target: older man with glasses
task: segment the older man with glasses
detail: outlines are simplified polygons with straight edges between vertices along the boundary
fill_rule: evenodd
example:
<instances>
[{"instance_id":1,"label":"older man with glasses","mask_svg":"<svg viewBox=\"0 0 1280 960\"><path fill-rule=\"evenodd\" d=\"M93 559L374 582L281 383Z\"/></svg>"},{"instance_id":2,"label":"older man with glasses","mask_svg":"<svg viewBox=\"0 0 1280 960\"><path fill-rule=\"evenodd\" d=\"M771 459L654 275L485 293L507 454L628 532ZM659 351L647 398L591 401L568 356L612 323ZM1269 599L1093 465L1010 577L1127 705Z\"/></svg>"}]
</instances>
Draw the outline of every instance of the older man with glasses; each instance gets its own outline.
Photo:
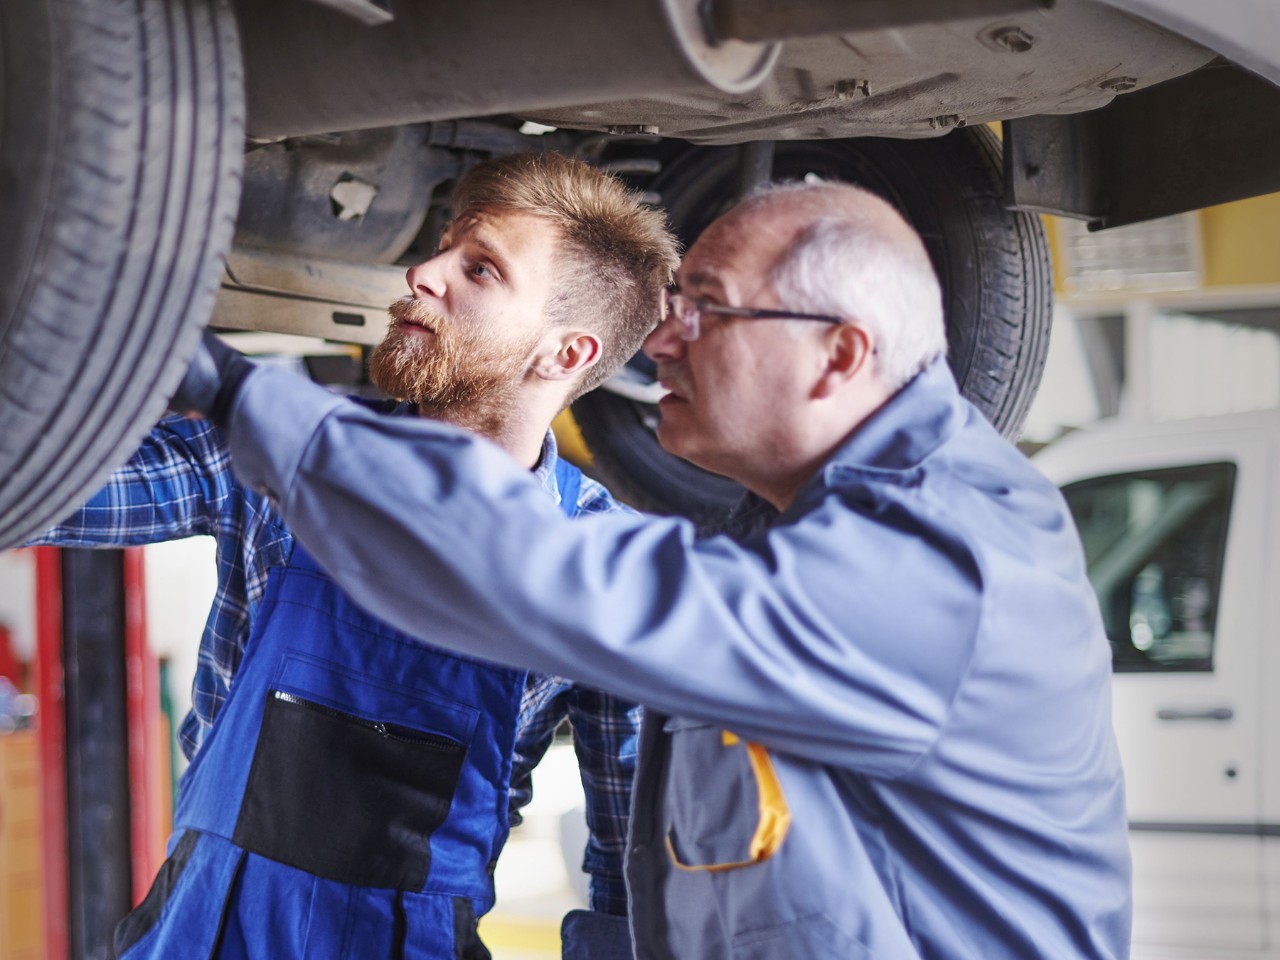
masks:
<instances>
[{"instance_id":1,"label":"older man with glasses","mask_svg":"<svg viewBox=\"0 0 1280 960\"><path fill-rule=\"evenodd\" d=\"M568 524L540 500L538 488L496 449L436 423L377 422L355 407L273 370L243 371L241 358L213 355L182 387L182 403L206 411L224 373L241 383L226 418L237 470L278 499L282 512L335 578L393 624L432 619L437 642L477 656L576 678L646 704L626 867L637 958L1120 958L1129 952L1130 880L1122 775L1110 717L1109 650L1071 519L1058 492L961 397L946 365L939 286L920 239L886 202L849 185L816 184L769 190L718 219L687 253L661 323L644 345L666 387L659 438L666 449L740 481L751 491L725 536L702 537L683 519L606 516Z\"/></svg>"}]
</instances>

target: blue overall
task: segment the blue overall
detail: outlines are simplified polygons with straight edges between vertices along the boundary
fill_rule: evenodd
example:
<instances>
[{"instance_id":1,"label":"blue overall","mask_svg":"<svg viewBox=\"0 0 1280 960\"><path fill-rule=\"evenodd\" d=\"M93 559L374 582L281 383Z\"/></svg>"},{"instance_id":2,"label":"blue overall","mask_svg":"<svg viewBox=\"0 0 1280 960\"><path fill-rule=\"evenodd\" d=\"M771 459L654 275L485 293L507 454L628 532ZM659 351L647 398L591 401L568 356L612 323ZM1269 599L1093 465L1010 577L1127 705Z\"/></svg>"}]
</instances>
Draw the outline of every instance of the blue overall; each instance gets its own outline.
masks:
<instances>
[{"instance_id":1,"label":"blue overall","mask_svg":"<svg viewBox=\"0 0 1280 960\"><path fill-rule=\"evenodd\" d=\"M494 902L492 870L508 832L508 789L524 674L439 650L398 632L355 606L296 543L288 566L274 569L228 698L181 784L169 856L144 902L116 928L115 949L120 958L410 958L414 960L481 960L490 956L476 934L476 921ZM556 465L564 512L573 515L581 474L561 460Z\"/></svg>"}]
</instances>

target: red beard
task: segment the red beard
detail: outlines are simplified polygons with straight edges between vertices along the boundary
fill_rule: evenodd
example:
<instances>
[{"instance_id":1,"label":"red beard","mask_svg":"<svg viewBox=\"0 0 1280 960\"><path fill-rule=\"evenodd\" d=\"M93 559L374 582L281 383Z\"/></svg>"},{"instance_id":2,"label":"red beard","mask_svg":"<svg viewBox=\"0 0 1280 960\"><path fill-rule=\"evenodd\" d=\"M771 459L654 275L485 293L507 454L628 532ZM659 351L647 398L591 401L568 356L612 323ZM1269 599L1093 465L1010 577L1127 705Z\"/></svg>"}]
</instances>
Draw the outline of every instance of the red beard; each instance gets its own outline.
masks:
<instances>
[{"instance_id":1,"label":"red beard","mask_svg":"<svg viewBox=\"0 0 1280 960\"><path fill-rule=\"evenodd\" d=\"M513 407L537 334L526 338L524 342L503 341L490 324L475 316L463 316L452 322L429 310L409 296L391 303L388 311L393 321L387 333L370 356L369 371L372 383L388 396L416 404L423 414L447 420L489 435ZM401 330L398 322L414 323L433 332L425 333Z\"/></svg>"}]
</instances>

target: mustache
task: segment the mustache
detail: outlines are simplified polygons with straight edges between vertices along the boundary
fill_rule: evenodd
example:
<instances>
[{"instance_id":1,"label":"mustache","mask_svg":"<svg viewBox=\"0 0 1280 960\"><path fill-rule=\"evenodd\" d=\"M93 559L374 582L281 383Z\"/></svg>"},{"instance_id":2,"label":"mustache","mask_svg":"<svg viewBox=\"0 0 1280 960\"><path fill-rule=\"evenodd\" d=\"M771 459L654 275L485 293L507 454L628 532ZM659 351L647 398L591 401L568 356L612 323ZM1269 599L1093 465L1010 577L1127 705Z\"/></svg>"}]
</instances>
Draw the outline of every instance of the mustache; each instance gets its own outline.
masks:
<instances>
[{"instance_id":1,"label":"mustache","mask_svg":"<svg viewBox=\"0 0 1280 960\"><path fill-rule=\"evenodd\" d=\"M691 387L685 368L681 366L658 364L657 369L657 378L676 394L687 397Z\"/></svg>"},{"instance_id":2,"label":"mustache","mask_svg":"<svg viewBox=\"0 0 1280 960\"><path fill-rule=\"evenodd\" d=\"M443 318L429 308L423 303L410 296L404 296L392 302L388 307L387 311L393 322L405 322L425 327L436 332L442 325Z\"/></svg>"}]
</instances>

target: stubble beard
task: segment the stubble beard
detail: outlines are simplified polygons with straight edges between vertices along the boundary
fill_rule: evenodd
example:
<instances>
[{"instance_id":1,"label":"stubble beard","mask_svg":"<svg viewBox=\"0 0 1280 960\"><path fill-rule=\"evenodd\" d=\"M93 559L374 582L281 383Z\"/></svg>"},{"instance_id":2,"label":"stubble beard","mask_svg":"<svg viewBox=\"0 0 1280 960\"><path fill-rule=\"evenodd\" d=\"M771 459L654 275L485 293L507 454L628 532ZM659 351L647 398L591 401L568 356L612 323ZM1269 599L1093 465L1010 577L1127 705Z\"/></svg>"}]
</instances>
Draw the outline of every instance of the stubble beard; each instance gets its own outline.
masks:
<instances>
[{"instance_id":1,"label":"stubble beard","mask_svg":"<svg viewBox=\"0 0 1280 960\"><path fill-rule=\"evenodd\" d=\"M422 415L444 420L490 438L498 438L519 403L519 389L527 372L527 362L535 337L519 343L501 341L493 334L492 325L472 315L449 322L409 297L395 301L389 308L392 324L369 358L369 370L371 382L387 396L415 404ZM427 326L435 336L402 331L395 323L402 320Z\"/></svg>"}]
</instances>

